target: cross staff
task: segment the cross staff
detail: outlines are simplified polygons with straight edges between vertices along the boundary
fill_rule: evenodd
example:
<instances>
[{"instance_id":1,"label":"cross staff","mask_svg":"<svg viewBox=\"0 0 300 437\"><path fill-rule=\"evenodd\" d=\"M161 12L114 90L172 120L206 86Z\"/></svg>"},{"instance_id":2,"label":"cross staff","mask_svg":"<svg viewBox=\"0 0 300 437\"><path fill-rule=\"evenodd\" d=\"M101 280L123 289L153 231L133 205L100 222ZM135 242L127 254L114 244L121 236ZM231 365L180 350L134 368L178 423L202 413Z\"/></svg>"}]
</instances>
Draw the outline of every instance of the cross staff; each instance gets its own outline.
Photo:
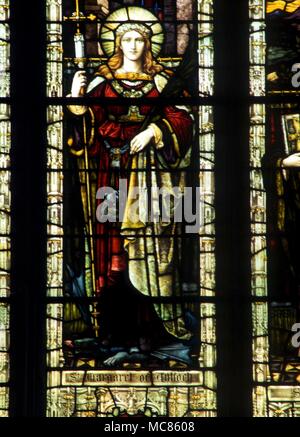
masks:
<instances>
[{"instance_id":1,"label":"cross staff","mask_svg":"<svg viewBox=\"0 0 300 437\"><path fill-rule=\"evenodd\" d=\"M94 246L92 213L91 196L91 189L90 172L88 154L88 147L86 123L85 117L83 119L84 164L85 174L85 180L87 200L88 218L88 227L87 231L88 235L89 246L91 262L91 266L92 286L93 296L96 296L96 284L95 261ZM85 53L85 43L84 36L81 32L79 22L87 19L93 21L97 17L91 13L89 16L85 16L80 10L79 5L79 0L75 0L75 10L70 17L64 17L64 20L77 21L76 32L74 36L75 54L75 58L74 60L80 69L84 69L86 60ZM96 338L99 336L99 330L97 305L93 301L93 310L91 313Z\"/></svg>"}]
</instances>

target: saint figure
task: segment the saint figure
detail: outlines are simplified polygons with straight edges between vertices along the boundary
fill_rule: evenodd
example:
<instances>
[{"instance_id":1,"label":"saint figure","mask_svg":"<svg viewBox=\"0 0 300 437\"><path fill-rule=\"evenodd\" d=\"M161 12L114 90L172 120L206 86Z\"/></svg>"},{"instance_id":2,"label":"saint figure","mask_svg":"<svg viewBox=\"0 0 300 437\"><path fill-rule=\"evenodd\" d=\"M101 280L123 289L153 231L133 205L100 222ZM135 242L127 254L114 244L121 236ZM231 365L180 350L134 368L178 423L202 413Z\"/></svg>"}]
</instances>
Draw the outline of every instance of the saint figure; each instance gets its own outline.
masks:
<instances>
[{"instance_id":1,"label":"saint figure","mask_svg":"<svg viewBox=\"0 0 300 437\"><path fill-rule=\"evenodd\" d=\"M162 105L158 108L155 100L163 95L174 73L156 61L163 39L162 26L154 15L143 8L128 7L116 10L107 19L100 32L102 47L108 58L106 63L101 64L93 79L88 83L86 72L78 71L74 76L71 93L71 97L91 97L91 104L70 105L69 110L72 115L72 134L68 140L71 154L75 157L78 168L78 182L80 186L84 228L85 262L75 274L73 266L66 266L73 282L71 287L73 291L80 286L80 278L87 295L100 297L95 317L99 322L99 335L103 342L114 344L122 342L132 351L152 350L166 343L188 344L192 337L189 326L181 283L182 249L182 223L174 220L175 204L183 195L187 170L190 164L194 127L192 111L184 106ZM155 200L149 201L151 188L171 194L170 213L167 221L160 217L153 219L153 209L159 204ZM120 186L126 180L127 194L124 205L123 216L114 221L101 220L111 205L121 200ZM115 364L115 360L108 359L106 364Z\"/></svg>"}]
</instances>

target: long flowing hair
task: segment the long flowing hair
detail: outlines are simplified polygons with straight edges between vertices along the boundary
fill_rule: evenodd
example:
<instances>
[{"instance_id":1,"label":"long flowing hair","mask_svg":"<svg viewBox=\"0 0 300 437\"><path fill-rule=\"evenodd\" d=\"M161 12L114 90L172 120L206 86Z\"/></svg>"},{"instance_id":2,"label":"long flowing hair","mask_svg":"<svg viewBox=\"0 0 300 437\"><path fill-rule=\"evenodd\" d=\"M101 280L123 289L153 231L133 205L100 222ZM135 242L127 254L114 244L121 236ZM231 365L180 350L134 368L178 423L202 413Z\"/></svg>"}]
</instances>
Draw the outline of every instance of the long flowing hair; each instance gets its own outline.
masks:
<instances>
[{"instance_id":1,"label":"long flowing hair","mask_svg":"<svg viewBox=\"0 0 300 437\"><path fill-rule=\"evenodd\" d=\"M151 44L149 39L145 35L141 34L143 38L145 43L142 62L142 67L143 73L153 76L163 70L163 66L157 63L153 58L151 50ZM111 58L109 59L107 64L111 71L115 71L122 67L123 63L123 52L121 48L121 42L122 38L125 34L116 36L115 52ZM100 74L107 70L107 68L104 64L99 67L99 72Z\"/></svg>"}]
</instances>

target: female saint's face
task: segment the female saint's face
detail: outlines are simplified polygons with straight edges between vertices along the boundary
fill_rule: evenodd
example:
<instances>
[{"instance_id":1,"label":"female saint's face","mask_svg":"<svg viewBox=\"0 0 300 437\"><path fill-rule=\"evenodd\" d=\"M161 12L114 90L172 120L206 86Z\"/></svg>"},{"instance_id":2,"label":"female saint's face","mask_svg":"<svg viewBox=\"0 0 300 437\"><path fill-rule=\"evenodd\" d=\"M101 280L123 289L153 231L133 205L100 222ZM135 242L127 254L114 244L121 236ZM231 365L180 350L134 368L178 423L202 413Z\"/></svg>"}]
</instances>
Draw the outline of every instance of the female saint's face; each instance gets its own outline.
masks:
<instances>
[{"instance_id":1,"label":"female saint's face","mask_svg":"<svg viewBox=\"0 0 300 437\"><path fill-rule=\"evenodd\" d=\"M134 30L130 31L129 31L124 34L121 40L121 47L124 57L131 61L136 61L140 59L143 54L144 49L145 45L145 41L140 33Z\"/></svg>"}]
</instances>

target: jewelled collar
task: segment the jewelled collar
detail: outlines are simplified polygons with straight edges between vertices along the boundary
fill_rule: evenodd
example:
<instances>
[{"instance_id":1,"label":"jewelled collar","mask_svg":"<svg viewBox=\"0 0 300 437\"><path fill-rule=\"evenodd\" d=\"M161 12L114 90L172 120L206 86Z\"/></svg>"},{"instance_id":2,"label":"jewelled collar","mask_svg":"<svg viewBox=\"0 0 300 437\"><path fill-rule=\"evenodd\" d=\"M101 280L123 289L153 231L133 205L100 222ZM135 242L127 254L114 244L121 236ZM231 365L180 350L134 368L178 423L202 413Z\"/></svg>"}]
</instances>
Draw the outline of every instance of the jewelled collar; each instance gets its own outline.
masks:
<instances>
[{"instance_id":1,"label":"jewelled collar","mask_svg":"<svg viewBox=\"0 0 300 437\"><path fill-rule=\"evenodd\" d=\"M142 87L138 89L125 87L120 81L116 80L112 80L111 83L112 86L119 95L126 98L138 98L143 96L150 92L154 87L155 85L154 81L152 81L147 83Z\"/></svg>"}]
</instances>

